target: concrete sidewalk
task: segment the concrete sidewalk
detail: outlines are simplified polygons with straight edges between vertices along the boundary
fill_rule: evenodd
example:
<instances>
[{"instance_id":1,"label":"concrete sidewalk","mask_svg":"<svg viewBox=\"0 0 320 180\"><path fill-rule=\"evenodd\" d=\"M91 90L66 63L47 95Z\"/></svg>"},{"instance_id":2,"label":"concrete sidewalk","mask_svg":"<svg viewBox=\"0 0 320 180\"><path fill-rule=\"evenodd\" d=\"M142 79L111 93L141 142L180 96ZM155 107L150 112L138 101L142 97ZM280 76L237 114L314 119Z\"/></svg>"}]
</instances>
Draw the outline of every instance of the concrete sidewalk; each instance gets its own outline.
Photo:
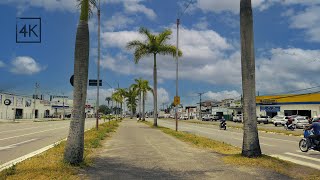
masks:
<instances>
[{"instance_id":1,"label":"concrete sidewalk","mask_svg":"<svg viewBox=\"0 0 320 180\"><path fill-rule=\"evenodd\" d=\"M84 179L110 179L114 180L119 179L127 180L132 179L217 179L222 180L233 179L291 179L287 177L273 172L264 170L232 166L223 163L218 154L209 151L196 148L186 143L180 141L156 129L153 129L142 123L138 123L134 120L124 120L115 134L103 144L103 148L96 154L93 167L86 168L82 173Z\"/></svg>"}]
</instances>

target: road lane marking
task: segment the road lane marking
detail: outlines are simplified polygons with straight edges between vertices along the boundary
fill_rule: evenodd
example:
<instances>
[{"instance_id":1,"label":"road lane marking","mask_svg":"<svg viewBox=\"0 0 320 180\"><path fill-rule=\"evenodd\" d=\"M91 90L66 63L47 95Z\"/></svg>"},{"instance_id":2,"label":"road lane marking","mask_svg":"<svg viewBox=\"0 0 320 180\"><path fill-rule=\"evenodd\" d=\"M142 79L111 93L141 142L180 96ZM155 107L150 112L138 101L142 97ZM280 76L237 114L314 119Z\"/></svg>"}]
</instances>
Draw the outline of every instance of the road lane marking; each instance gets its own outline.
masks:
<instances>
[{"instance_id":1,"label":"road lane marking","mask_svg":"<svg viewBox=\"0 0 320 180\"><path fill-rule=\"evenodd\" d=\"M270 146L270 147L274 147L274 145L266 144L267 143L262 143L260 142L261 145Z\"/></svg>"},{"instance_id":2,"label":"road lane marking","mask_svg":"<svg viewBox=\"0 0 320 180\"><path fill-rule=\"evenodd\" d=\"M2 150L14 148L18 146L19 145L34 141L38 139L39 138L34 138L36 139L32 139L18 143L12 144L7 146L1 147L0 148L0 152Z\"/></svg>"},{"instance_id":3,"label":"road lane marking","mask_svg":"<svg viewBox=\"0 0 320 180\"><path fill-rule=\"evenodd\" d=\"M303 161L288 157L281 155L272 155L270 156L274 157L284 160L288 161L301 165L310 167L316 169L320 170L320 166L317 164L307 162Z\"/></svg>"},{"instance_id":4,"label":"road lane marking","mask_svg":"<svg viewBox=\"0 0 320 180\"><path fill-rule=\"evenodd\" d=\"M26 136L39 133L50 131L58 129L63 129L67 127L61 127L59 128L55 128L47 130L35 132L21 135L9 137L8 138L4 138L0 139L0 141L14 138Z\"/></svg>"},{"instance_id":5,"label":"road lane marking","mask_svg":"<svg viewBox=\"0 0 320 180\"><path fill-rule=\"evenodd\" d=\"M0 172L5 169L9 168L16 164L25 160L41 153L59 144L63 141L65 141L68 139L66 138L63 139L58 141L52 144L42 148L30 153L15 159L0 165ZM87 128L86 130L85 128L85 132L91 129L93 128Z\"/></svg>"},{"instance_id":6,"label":"road lane marking","mask_svg":"<svg viewBox=\"0 0 320 180\"><path fill-rule=\"evenodd\" d=\"M39 127L31 127L29 128L20 129L12 130L4 131L0 132L0 135L2 133L6 133L10 132L19 131L30 129L41 128Z\"/></svg>"},{"instance_id":7,"label":"road lane marking","mask_svg":"<svg viewBox=\"0 0 320 180\"><path fill-rule=\"evenodd\" d=\"M320 162L320 159L310 157L302 155L292 153L288 152L285 153L285 154L298 157L310 160Z\"/></svg>"}]
</instances>

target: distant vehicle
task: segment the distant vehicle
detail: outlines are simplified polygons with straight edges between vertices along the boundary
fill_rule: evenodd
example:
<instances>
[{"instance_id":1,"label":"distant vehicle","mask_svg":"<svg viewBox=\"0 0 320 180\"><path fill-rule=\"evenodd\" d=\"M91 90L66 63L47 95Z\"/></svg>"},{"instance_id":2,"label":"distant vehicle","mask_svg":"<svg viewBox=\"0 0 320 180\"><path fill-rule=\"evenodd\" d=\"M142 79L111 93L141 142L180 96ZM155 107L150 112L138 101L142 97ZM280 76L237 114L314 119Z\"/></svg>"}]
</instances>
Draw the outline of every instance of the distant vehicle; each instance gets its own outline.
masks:
<instances>
[{"instance_id":1,"label":"distant vehicle","mask_svg":"<svg viewBox=\"0 0 320 180\"><path fill-rule=\"evenodd\" d=\"M202 121L213 121L214 117L215 119L214 115L210 114L207 114L202 117Z\"/></svg>"},{"instance_id":2,"label":"distant vehicle","mask_svg":"<svg viewBox=\"0 0 320 180\"><path fill-rule=\"evenodd\" d=\"M233 122L243 122L243 115L241 114L235 114L237 115L233 116Z\"/></svg>"},{"instance_id":3,"label":"distant vehicle","mask_svg":"<svg viewBox=\"0 0 320 180\"><path fill-rule=\"evenodd\" d=\"M293 123L294 125L295 123L296 128L303 128L307 125L309 124L309 123L306 116L298 116L294 118Z\"/></svg>"},{"instance_id":4,"label":"distant vehicle","mask_svg":"<svg viewBox=\"0 0 320 180\"><path fill-rule=\"evenodd\" d=\"M257 117L257 121L259 125L261 123L268 124L270 121L271 123L271 118L268 116L259 116L261 117Z\"/></svg>"},{"instance_id":5,"label":"distant vehicle","mask_svg":"<svg viewBox=\"0 0 320 180\"><path fill-rule=\"evenodd\" d=\"M182 120L188 120L188 116L186 115L181 115L179 119Z\"/></svg>"},{"instance_id":6,"label":"distant vehicle","mask_svg":"<svg viewBox=\"0 0 320 180\"><path fill-rule=\"evenodd\" d=\"M272 121L275 126L282 125L283 126L287 121L288 117L286 116L276 115L278 116L274 116L272 119Z\"/></svg>"}]
</instances>

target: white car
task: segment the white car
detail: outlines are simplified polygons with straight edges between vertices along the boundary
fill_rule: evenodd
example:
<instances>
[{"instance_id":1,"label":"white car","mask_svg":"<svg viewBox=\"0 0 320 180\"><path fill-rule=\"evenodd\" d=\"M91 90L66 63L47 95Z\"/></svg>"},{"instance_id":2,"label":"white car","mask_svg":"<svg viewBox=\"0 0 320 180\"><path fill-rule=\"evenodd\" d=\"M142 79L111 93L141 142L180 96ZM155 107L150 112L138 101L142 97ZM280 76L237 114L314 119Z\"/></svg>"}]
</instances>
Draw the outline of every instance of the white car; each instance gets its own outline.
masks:
<instances>
[{"instance_id":1,"label":"white car","mask_svg":"<svg viewBox=\"0 0 320 180\"><path fill-rule=\"evenodd\" d=\"M289 117L285 116L277 115L278 116L274 116L272 119L272 121L275 126L282 125L283 125L287 122L288 118Z\"/></svg>"},{"instance_id":2,"label":"white car","mask_svg":"<svg viewBox=\"0 0 320 180\"><path fill-rule=\"evenodd\" d=\"M233 116L233 122L243 122L243 115L241 114L235 114L237 115Z\"/></svg>"},{"instance_id":3,"label":"white car","mask_svg":"<svg viewBox=\"0 0 320 180\"><path fill-rule=\"evenodd\" d=\"M182 120L188 120L188 116L186 115L182 116L181 115L179 119Z\"/></svg>"},{"instance_id":4,"label":"white car","mask_svg":"<svg viewBox=\"0 0 320 180\"><path fill-rule=\"evenodd\" d=\"M261 117L257 117L257 121L259 125L261 123L268 124L270 121L271 123L271 120L269 116L259 116Z\"/></svg>"},{"instance_id":5,"label":"white car","mask_svg":"<svg viewBox=\"0 0 320 180\"><path fill-rule=\"evenodd\" d=\"M294 124L296 125L296 128L303 128L307 125L309 124L309 123L306 116L298 116L294 118L293 123Z\"/></svg>"}]
</instances>

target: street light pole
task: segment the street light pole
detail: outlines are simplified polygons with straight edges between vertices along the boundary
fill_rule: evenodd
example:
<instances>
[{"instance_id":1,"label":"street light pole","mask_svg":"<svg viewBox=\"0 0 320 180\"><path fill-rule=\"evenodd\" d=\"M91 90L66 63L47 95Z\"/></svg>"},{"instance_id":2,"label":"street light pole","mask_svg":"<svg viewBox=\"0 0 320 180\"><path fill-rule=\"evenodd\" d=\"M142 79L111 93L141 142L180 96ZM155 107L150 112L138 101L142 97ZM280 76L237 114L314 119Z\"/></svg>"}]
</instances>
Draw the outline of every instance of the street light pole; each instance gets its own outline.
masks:
<instances>
[{"instance_id":1,"label":"street light pole","mask_svg":"<svg viewBox=\"0 0 320 180\"><path fill-rule=\"evenodd\" d=\"M178 61L179 41L179 28L180 20L178 17L176 22L177 26L177 35L176 50L176 97L178 97L178 63L179 65ZM176 104L175 111L176 128L176 131L178 131L178 111L177 113L178 109L178 104Z\"/></svg>"},{"instance_id":2,"label":"street light pole","mask_svg":"<svg viewBox=\"0 0 320 180\"><path fill-rule=\"evenodd\" d=\"M98 7L97 11L98 17L98 54L97 71L97 92L96 109L96 128L98 131L99 117L99 93L100 77L100 0L98 2Z\"/></svg>"}]
</instances>

